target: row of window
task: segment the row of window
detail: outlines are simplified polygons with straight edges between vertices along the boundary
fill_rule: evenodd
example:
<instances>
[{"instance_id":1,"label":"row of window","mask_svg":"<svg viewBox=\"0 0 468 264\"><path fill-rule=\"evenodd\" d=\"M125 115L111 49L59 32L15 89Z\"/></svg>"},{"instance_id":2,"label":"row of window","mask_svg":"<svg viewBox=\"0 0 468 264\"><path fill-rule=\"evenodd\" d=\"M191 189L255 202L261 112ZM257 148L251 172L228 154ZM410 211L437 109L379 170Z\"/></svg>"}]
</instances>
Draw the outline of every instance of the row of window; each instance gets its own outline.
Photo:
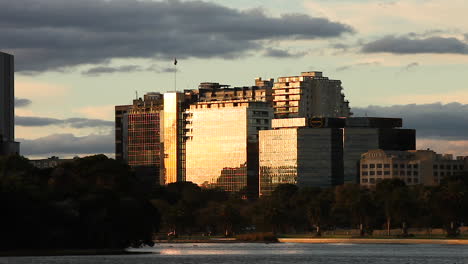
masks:
<instances>
[{"instance_id":1,"label":"row of window","mask_svg":"<svg viewBox=\"0 0 468 264\"><path fill-rule=\"evenodd\" d=\"M441 165L436 164L434 166L433 164L433 169L448 169L459 170L463 170L464 168L464 166L463 165L459 165L455 164L454 165L444 164L439 164Z\"/></svg>"},{"instance_id":2,"label":"row of window","mask_svg":"<svg viewBox=\"0 0 468 264\"><path fill-rule=\"evenodd\" d=\"M363 171L362 174L362 176L366 176L381 175L390 175L390 171L372 171L366 172L368 171ZM399 176L397 175L403 176L407 175L408 176L417 176L419 175L418 171L394 171L393 174L395 176Z\"/></svg>"},{"instance_id":3,"label":"row of window","mask_svg":"<svg viewBox=\"0 0 468 264\"><path fill-rule=\"evenodd\" d=\"M362 168L364 169L369 168L390 168L390 164L362 164ZM417 169L419 167L418 164L393 164L393 168L413 168Z\"/></svg>"},{"instance_id":4,"label":"row of window","mask_svg":"<svg viewBox=\"0 0 468 264\"><path fill-rule=\"evenodd\" d=\"M384 179L376 178L378 179L372 178L368 179L361 179L361 183L370 183L372 184L381 182ZM419 179L417 178L408 178L404 180L409 183L417 183L415 184L419 183Z\"/></svg>"}]
</instances>

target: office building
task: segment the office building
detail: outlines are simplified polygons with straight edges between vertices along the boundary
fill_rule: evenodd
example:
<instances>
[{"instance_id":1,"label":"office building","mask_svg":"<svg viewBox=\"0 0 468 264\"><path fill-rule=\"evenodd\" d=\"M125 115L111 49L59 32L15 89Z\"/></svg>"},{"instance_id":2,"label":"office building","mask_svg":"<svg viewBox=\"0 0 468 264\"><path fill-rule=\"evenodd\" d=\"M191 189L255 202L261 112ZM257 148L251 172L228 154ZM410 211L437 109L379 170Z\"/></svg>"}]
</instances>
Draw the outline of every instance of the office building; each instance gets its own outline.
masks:
<instances>
[{"instance_id":1,"label":"office building","mask_svg":"<svg viewBox=\"0 0 468 264\"><path fill-rule=\"evenodd\" d=\"M141 180L150 184L160 184L162 180L163 168L163 154L162 150L163 146L161 137L162 125L163 95L159 93L149 93L144 95L144 99L140 98L133 100L133 105L116 106L116 158L124 161L135 170L137 176Z\"/></svg>"},{"instance_id":2,"label":"office building","mask_svg":"<svg viewBox=\"0 0 468 264\"><path fill-rule=\"evenodd\" d=\"M6 53L0 52L0 155L19 154L19 143L14 141L15 140L14 129L14 56Z\"/></svg>"},{"instance_id":3,"label":"office building","mask_svg":"<svg viewBox=\"0 0 468 264\"><path fill-rule=\"evenodd\" d=\"M163 135L164 149L164 183L167 184L181 181L185 181L185 122L184 112L186 108L186 95L181 92L169 92L164 94L164 108L163 117L164 131Z\"/></svg>"},{"instance_id":4,"label":"office building","mask_svg":"<svg viewBox=\"0 0 468 264\"><path fill-rule=\"evenodd\" d=\"M52 157L45 159L43 159L29 160L30 164L32 164L34 167L42 169L54 168L64 163L71 162L75 159L60 159L59 157L53 156Z\"/></svg>"},{"instance_id":5,"label":"office building","mask_svg":"<svg viewBox=\"0 0 468 264\"><path fill-rule=\"evenodd\" d=\"M398 151L413 150L416 148L416 133L414 129L401 129L402 125L402 118L387 118L365 117L353 117L345 119L344 138L343 136L344 144L343 156L344 162L344 183L359 183L359 161L363 153L373 149L394 150Z\"/></svg>"},{"instance_id":6,"label":"office building","mask_svg":"<svg viewBox=\"0 0 468 264\"><path fill-rule=\"evenodd\" d=\"M341 127L343 127L344 123L343 119L331 118L290 118L286 119L274 119L272 123L273 130L260 131L259 163L260 169L260 187L259 189L260 195L270 195L273 190L280 184L296 184L300 187L328 187L341 184L343 183L343 136Z\"/></svg>"},{"instance_id":7,"label":"office building","mask_svg":"<svg viewBox=\"0 0 468 264\"><path fill-rule=\"evenodd\" d=\"M360 163L360 184L367 187L373 187L384 179L388 179L397 178L402 180L408 185L414 185L421 184L430 186L439 184L444 177L454 175L462 172L466 172L468 167L468 157L459 157L454 160L452 155L444 155L438 154L431 150L390 151L378 149L368 151L361 156Z\"/></svg>"},{"instance_id":8,"label":"office building","mask_svg":"<svg viewBox=\"0 0 468 264\"><path fill-rule=\"evenodd\" d=\"M230 192L247 191L249 197L258 196L258 131L271 129L271 120L273 116L273 110L267 102L257 102L249 100L234 100L232 101L222 101L200 102L192 104L187 112L187 120L186 132L187 139L186 146L186 180L208 188L219 188Z\"/></svg>"},{"instance_id":9,"label":"office building","mask_svg":"<svg viewBox=\"0 0 468 264\"><path fill-rule=\"evenodd\" d=\"M315 117L348 117L352 115L349 105L342 91L341 81L337 80L331 80L323 76L321 72L303 72L300 76L280 77L273 87L273 91L275 114L275 118Z\"/></svg>"}]
</instances>

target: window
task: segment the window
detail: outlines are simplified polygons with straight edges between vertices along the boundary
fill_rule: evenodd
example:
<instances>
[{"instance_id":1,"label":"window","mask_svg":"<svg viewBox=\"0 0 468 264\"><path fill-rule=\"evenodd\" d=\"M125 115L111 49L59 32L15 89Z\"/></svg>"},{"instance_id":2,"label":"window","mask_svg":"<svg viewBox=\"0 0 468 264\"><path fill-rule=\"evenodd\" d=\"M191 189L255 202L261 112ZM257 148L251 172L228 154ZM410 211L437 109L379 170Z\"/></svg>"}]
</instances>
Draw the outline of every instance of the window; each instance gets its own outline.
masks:
<instances>
[{"instance_id":1,"label":"window","mask_svg":"<svg viewBox=\"0 0 468 264\"><path fill-rule=\"evenodd\" d=\"M384 173L381 171L377 171L377 175L382 175Z\"/></svg>"},{"instance_id":2,"label":"window","mask_svg":"<svg viewBox=\"0 0 468 264\"><path fill-rule=\"evenodd\" d=\"M461 165L459 166L460 170L463 170L465 168L463 167L465 166Z\"/></svg>"},{"instance_id":3,"label":"window","mask_svg":"<svg viewBox=\"0 0 468 264\"><path fill-rule=\"evenodd\" d=\"M366 164L362 164L362 168L365 169L369 168L368 167L368 165Z\"/></svg>"},{"instance_id":4,"label":"window","mask_svg":"<svg viewBox=\"0 0 468 264\"><path fill-rule=\"evenodd\" d=\"M414 164L413 167L413 168L418 169L418 164Z\"/></svg>"},{"instance_id":5,"label":"window","mask_svg":"<svg viewBox=\"0 0 468 264\"><path fill-rule=\"evenodd\" d=\"M453 169L455 170L458 170L458 165L453 165Z\"/></svg>"},{"instance_id":6,"label":"window","mask_svg":"<svg viewBox=\"0 0 468 264\"><path fill-rule=\"evenodd\" d=\"M390 176L390 171L384 171L384 175L388 176L389 174Z\"/></svg>"},{"instance_id":7,"label":"window","mask_svg":"<svg viewBox=\"0 0 468 264\"><path fill-rule=\"evenodd\" d=\"M412 183L412 178L408 178L407 181L408 183Z\"/></svg>"},{"instance_id":8,"label":"window","mask_svg":"<svg viewBox=\"0 0 468 264\"><path fill-rule=\"evenodd\" d=\"M365 172L362 172L363 177L364 176L368 176L368 172L367 171L363 171Z\"/></svg>"},{"instance_id":9,"label":"window","mask_svg":"<svg viewBox=\"0 0 468 264\"><path fill-rule=\"evenodd\" d=\"M382 168L382 164L377 164L377 168Z\"/></svg>"},{"instance_id":10,"label":"window","mask_svg":"<svg viewBox=\"0 0 468 264\"><path fill-rule=\"evenodd\" d=\"M405 172L404 171L400 171L400 175L403 176L405 175Z\"/></svg>"},{"instance_id":11,"label":"window","mask_svg":"<svg viewBox=\"0 0 468 264\"><path fill-rule=\"evenodd\" d=\"M384 168L390 168L390 164L384 164Z\"/></svg>"},{"instance_id":12,"label":"window","mask_svg":"<svg viewBox=\"0 0 468 264\"><path fill-rule=\"evenodd\" d=\"M440 169L445 169L445 165L440 165L440 167L439 165Z\"/></svg>"},{"instance_id":13,"label":"window","mask_svg":"<svg viewBox=\"0 0 468 264\"><path fill-rule=\"evenodd\" d=\"M438 169L438 165L436 164L434 164L433 167L433 169Z\"/></svg>"},{"instance_id":14,"label":"window","mask_svg":"<svg viewBox=\"0 0 468 264\"><path fill-rule=\"evenodd\" d=\"M374 178L370 178L370 183L375 183L375 179Z\"/></svg>"},{"instance_id":15,"label":"window","mask_svg":"<svg viewBox=\"0 0 468 264\"><path fill-rule=\"evenodd\" d=\"M362 183L368 183L368 179L362 179L362 181L361 179Z\"/></svg>"},{"instance_id":16,"label":"window","mask_svg":"<svg viewBox=\"0 0 468 264\"><path fill-rule=\"evenodd\" d=\"M409 170L407 173L408 176L411 176L412 174L411 170L410 172Z\"/></svg>"},{"instance_id":17,"label":"window","mask_svg":"<svg viewBox=\"0 0 468 264\"><path fill-rule=\"evenodd\" d=\"M370 164L370 166L369 164L370 168L375 168L375 164Z\"/></svg>"},{"instance_id":18,"label":"window","mask_svg":"<svg viewBox=\"0 0 468 264\"><path fill-rule=\"evenodd\" d=\"M400 164L400 168L405 168L405 164Z\"/></svg>"},{"instance_id":19,"label":"window","mask_svg":"<svg viewBox=\"0 0 468 264\"><path fill-rule=\"evenodd\" d=\"M419 180L416 178L414 178L414 183L419 183Z\"/></svg>"},{"instance_id":20,"label":"window","mask_svg":"<svg viewBox=\"0 0 468 264\"><path fill-rule=\"evenodd\" d=\"M414 171L413 174L414 176L418 176L418 171Z\"/></svg>"},{"instance_id":21,"label":"window","mask_svg":"<svg viewBox=\"0 0 468 264\"><path fill-rule=\"evenodd\" d=\"M444 172L440 172L440 176L445 176L445 173Z\"/></svg>"},{"instance_id":22,"label":"window","mask_svg":"<svg viewBox=\"0 0 468 264\"><path fill-rule=\"evenodd\" d=\"M393 168L396 168L394 169L398 168L398 164L393 164Z\"/></svg>"},{"instance_id":23,"label":"window","mask_svg":"<svg viewBox=\"0 0 468 264\"><path fill-rule=\"evenodd\" d=\"M370 171L370 175L375 175L375 171Z\"/></svg>"},{"instance_id":24,"label":"window","mask_svg":"<svg viewBox=\"0 0 468 264\"><path fill-rule=\"evenodd\" d=\"M438 176L438 172L434 172L434 176Z\"/></svg>"}]
</instances>

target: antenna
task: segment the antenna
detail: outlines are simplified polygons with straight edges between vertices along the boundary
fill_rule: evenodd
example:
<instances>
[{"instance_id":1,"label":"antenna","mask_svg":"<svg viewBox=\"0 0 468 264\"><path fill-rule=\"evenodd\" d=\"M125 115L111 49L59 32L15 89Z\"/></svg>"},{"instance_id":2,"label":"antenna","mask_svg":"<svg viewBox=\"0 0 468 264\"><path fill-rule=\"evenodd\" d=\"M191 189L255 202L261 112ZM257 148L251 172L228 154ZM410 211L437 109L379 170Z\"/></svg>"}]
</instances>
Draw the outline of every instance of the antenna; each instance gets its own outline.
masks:
<instances>
[{"instance_id":1,"label":"antenna","mask_svg":"<svg viewBox=\"0 0 468 264\"><path fill-rule=\"evenodd\" d=\"M138 92L139 91L135 90L136 98L137 101L138 99Z\"/></svg>"}]
</instances>

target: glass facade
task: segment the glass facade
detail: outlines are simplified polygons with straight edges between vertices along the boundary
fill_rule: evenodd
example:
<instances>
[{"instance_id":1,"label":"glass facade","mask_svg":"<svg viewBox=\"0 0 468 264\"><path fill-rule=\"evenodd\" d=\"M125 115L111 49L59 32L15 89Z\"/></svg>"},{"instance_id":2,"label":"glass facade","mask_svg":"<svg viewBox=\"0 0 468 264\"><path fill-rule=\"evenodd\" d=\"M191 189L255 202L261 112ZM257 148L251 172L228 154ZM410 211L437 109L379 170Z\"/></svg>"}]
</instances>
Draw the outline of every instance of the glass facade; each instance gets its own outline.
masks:
<instances>
[{"instance_id":1,"label":"glass facade","mask_svg":"<svg viewBox=\"0 0 468 264\"><path fill-rule=\"evenodd\" d=\"M187 117L186 168L186 180L193 182L201 186L212 188L216 187L228 191L239 191L253 185L257 191L258 182L258 130L270 129L273 113L272 108L265 103L255 102L228 102L220 102L198 103L191 106Z\"/></svg>"},{"instance_id":2,"label":"glass facade","mask_svg":"<svg viewBox=\"0 0 468 264\"><path fill-rule=\"evenodd\" d=\"M185 180L185 168L184 123L183 111L184 93L171 92L164 94L164 134L163 138L164 146L164 166L165 170L164 174L165 178L165 184L167 184Z\"/></svg>"},{"instance_id":3,"label":"glass facade","mask_svg":"<svg viewBox=\"0 0 468 264\"><path fill-rule=\"evenodd\" d=\"M155 111L148 113L144 113L132 112L128 114L128 123L127 154L127 160L129 165L133 167L136 166L150 166L160 168L161 164L161 151L160 128L160 111Z\"/></svg>"},{"instance_id":4,"label":"glass facade","mask_svg":"<svg viewBox=\"0 0 468 264\"><path fill-rule=\"evenodd\" d=\"M307 186L322 187L327 187L343 183L343 152L342 129L338 128L304 128L284 128L260 132L260 146L259 150L260 162L260 195L270 195L273 190L280 184L290 183L303 187Z\"/></svg>"}]
</instances>

